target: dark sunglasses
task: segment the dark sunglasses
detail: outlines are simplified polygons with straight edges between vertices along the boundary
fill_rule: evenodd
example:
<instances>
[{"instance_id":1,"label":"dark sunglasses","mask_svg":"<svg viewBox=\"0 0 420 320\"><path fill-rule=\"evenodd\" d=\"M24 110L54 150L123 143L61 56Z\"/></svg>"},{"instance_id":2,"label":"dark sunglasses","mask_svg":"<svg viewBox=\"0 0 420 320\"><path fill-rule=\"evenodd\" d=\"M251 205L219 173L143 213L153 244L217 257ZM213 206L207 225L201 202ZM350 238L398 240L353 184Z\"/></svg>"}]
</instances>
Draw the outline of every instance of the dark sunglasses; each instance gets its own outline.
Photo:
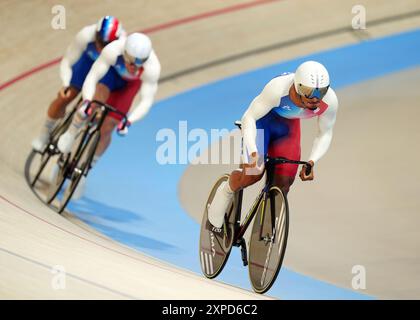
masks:
<instances>
[{"instance_id":1,"label":"dark sunglasses","mask_svg":"<svg viewBox=\"0 0 420 320\"><path fill-rule=\"evenodd\" d=\"M326 94L329 88L329 86L318 88L308 87L302 84L298 84L298 94L304 96L309 99L316 98L321 100Z\"/></svg>"}]
</instances>

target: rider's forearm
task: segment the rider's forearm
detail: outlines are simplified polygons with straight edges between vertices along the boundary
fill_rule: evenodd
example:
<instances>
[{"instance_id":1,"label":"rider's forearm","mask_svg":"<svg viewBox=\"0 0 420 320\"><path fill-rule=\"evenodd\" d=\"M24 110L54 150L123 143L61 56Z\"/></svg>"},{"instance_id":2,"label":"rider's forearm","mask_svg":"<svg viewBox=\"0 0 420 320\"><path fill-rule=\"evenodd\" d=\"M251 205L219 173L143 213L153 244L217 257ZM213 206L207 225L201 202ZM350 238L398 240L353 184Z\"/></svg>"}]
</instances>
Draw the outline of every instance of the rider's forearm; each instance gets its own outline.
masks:
<instances>
[{"instance_id":1,"label":"rider's forearm","mask_svg":"<svg viewBox=\"0 0 420 320\"><path fill-rule=\"evenodd\" d=\"M246 113L245 114L241 120L242 124L242 130L244 146L245 150L243 151L245 152L249 155L250 155L255 152L257 152L256 137L257 136L256 121L252 116Z\"/></svg>"},{"instance_id":2,"label":"rider's forearm","mask_svg":"<svg viewBox=\"0 0 420 320\"><path fill-rule=\"evenodd\" d=\"M67 87L71 84L70 83L72 76L72 70L71 65L69 61L66 57L63 57L60 64L60 76L62 83L63 87Z\"/></svg>"},{"instance_id":3,"label":"rider's forearm","mask_svg":"<svg viewBox=\"0 0 420 320\"><path fill-rule=\"evenodd\" d=\"M142 119L149 111L154 101L155 96L158 88L158 83L160 75L161 67L160 62L153 50L149 59L146 63L143 75L142 76L142 82L141 88L139 94L140 98L140 102L130 113L127 120L133 123Z\"/></svg>"},{"instance_id":4,"label":"rider's forearm","mask_svg":"<svg viewBox=\"0 0 420 320\"><path fill-rule=\"evenodd\" d=\"M73 41L67 49L65 54L62 59L60 65L60 77L62 81L64 87L69 87L72 75L72 67L79 59L83 53L86 48L89 41L91 37L92 30L92 26L84 28L78 33Z\"/></svg>"},{"instance_id":5,"label":"rider's forearm","mask_svg":"<svg viewBox=\"0 0 420 320\"><path fill-rule=\"evenodd\" d=\"M336 116L338 107L338 102L335 93L332 100L326 112L318 117L318 135L314 141L311 154L309 159L316 163L320 158L324 156L328 149L331 143L333 134L333 128L336 120Z\"/></svg>"},{"instance_id":6,"label":"rider's forearm","mask_svg":"<svg viewBox=\"0 0 420 320\"><path fill-rule=\"evenodd\" d=\"M93 65L87 76L83 85L82 91L82 95L84 100L92 100L95 94L97 84L102 77L106 74L110 67L110 65L100 56Z\"/></svg>"},{"instance_id":7,"label":"rider's forearm","mask_svg":"<svg viewBox=\"0 0 420 320\"><path fill-rule=\"evenodd\" d=\"M309 160L311 160L315 163L324 156L327 151L328 150L332 140L333 133L332 129L318 135L314 141L311 154L309 158Z\"/></svg>"},{"instance_id":8,"label":"rider's forearm","mask_svg":"<svg viewBox=\"0 0 420 320\"><path fill-rule=\"evenodd\" d=\"M98 82L100 78L95 75L97 74L91 74L89 73L84 82L82 90L82 95L84 100L89 100L89 101L93 100L96 90L96 85Z\"/></svg>"},{"instance_id":9,"label":"rider's forearm","mask_svg":"<svg viewBox=\"0 0 420 320\"><path fill-rule=\"evenodd\" d=\"M158 86L157 83L143 83L140 93L140 102L130 113L128 117L129 122L133 123L142 119L149 111L152 106L154 101L154 97L157 91Z\"/></svg>"},{"instance_id":10,"label":"rider's forearm","mask_svg":"<svg viewBox=\"0 0 420 320\"><path fill-rule=\"evenodd\" d=\"M62 81L63 87L69 87L72 76L72 65L75 64L80 57L83 52L83 48L75 44L72 44L68 49L65 55L62 59L60 65L60 77Z\"/></svg>"},{"instance_id":11,"label":"rider's forearm","mask_svg":"<svg viewBox=\"0 0 420 320\"><path fill-rule=\"evenodd\" d=\"M142 119L149 111L153 103L153 99L148 98L150 99L145 99L140 102L129 115L127 120L131 123L132 123L136 122Z\"/></svg>"},{"instance_id":12,"label":"rider's forearm","mask_svg":"<svg viewBox=\"0 0 420 320\"><path fill-rule=\"evenodd\" d=\"M245 151L249 156L253 154L258 152L257 148L256 139L257 136L256 121L260 119L270 112L273 107L277 105L280 99L279 92L281 93L282 80L273 79L266 85L262 91L251 103L241 120L242 122L242 130L244 142Z\"/></svg>"}]
</instances>

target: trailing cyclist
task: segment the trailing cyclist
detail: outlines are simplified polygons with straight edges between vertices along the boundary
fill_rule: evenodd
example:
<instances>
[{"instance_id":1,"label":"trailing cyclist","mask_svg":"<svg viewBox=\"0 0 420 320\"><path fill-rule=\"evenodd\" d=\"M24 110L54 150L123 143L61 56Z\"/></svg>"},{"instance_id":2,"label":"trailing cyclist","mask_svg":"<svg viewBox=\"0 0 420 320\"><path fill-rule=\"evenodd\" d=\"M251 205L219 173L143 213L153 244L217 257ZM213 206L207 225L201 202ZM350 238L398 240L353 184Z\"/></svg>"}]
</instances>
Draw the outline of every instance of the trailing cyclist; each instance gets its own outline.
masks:
<instances>
[{"instance_id":1,"label":"trailing cyclist","mask_svg":"<svg viewBox=\"0 0 420 320\"><path fill-rule=\"evenodd\" d=\"M139 93L140 101L131 111L128 115L128 120L122 128L122 116L115 113L110 113L105 120L101 128L101 138L92 163L96 163L100 157L104 153L111 141L111 135L115 127L120 135L126 135L131 124L143 118L148 112L153 104L155 95L157 91L161 67L157 56L154 51L149 37L141 33L133 33L127 37L114 41L103 50L89 72L83 85L82 91L83 101L75 115L69 128L60 138L57 145L59 150L63 153L69 153L79 130L83 125L87 117L87 106L94 100L105 102L124 114L128 113L135 97ZM83 177L73 198L79 198L83 192L85 178Z\"/></svg>"},{"instance_id":2,"label":"trailing cyclist","mask_svg":"<svg viewBox=\"0 0 420 320\"><path fill-rule=\"evenodd\" d=\"M104 16L97 23L85 27L79 31L74 39L67 49L60 63L60 76L62 83L62 87L56 97L51 103L48 109L47 115L39 135L32 143L32 147L37 151L42 151L48 140L49 136L57 121L64 116L67 105L76 97L81 90L86 77L96 59L98 58L102 50L105 46L113 41L126 36L124 29L118 19L112 16Z\"/></svg>"}]
</instances>

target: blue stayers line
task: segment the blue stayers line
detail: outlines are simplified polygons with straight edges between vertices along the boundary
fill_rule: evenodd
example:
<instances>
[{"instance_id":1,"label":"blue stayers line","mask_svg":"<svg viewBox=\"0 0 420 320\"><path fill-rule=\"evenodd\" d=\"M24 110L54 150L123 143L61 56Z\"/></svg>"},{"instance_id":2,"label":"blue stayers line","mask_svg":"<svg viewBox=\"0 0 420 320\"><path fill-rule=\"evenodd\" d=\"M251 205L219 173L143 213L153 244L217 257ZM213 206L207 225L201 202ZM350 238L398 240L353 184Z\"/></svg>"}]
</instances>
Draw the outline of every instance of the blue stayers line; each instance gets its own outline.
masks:
<instances>
[{"instance_id":1,"label":"blue stayers line","mask_svg":"<svg viewBox=\"0 0 420 320\"><path fill-rule=\"evenodd\" d=\"M233 128L233 121L241 116L250 102L270 79L285 71L294 71L301 62L310 59L319 61L327 66L330 73L333 88L337 89L405 69L412 68L420 65L420 56L417 51L420 46L420 29L405 33L322 52L266 67L202 86L164 100L157 103L145 120L130 129L130 133L123 141L114 136L114 143L89 177L86 197L80 201L72 203L70 208L77 216L108 236L148 254L184 268L200 273L198 250L199 226L181 209L177 196L177 184L187 165L158 165L155 155L160 142L156 142L156 134L162 128L169 128L178 133L178 121L187 120L189 129L202 128L210 132L211 128ZM368 299L373 298L348 290L337 287L283 268L273 288L269 291L270 295L284 299ZM228 283L250 289L247 270L241 266L239 250L233 250L232 255L225 269L218 279ZM193 189L190 197L194 197Z\"/></svg>"}]
</instances>

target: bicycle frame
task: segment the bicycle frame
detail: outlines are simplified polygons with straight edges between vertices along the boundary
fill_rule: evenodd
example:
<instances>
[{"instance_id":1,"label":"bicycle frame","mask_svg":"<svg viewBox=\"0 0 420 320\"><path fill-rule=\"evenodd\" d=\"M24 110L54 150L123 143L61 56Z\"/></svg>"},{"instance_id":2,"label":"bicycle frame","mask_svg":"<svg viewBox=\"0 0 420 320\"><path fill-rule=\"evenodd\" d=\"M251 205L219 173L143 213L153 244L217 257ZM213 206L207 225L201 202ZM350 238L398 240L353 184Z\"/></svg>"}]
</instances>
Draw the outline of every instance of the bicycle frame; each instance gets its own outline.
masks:
<instances>
[{"instance_id":1,"label":"bicycle frame","mask_svg":"<svg viewBox=\"0 0 420 320\"><path fill-rule=\"evenodd\" d=\"M265 160L265 165L266 181L264 187L261 191L251 207L244 220L242 224L240 222L241 218L243 194L243 189L240 190L238 195L237 204L235 215L234 235L233 245L237 246L241 246L243 243L243 237L247 229L253 220L254 216L256 215L259 205L263 200L262 215L261 219L263 220L265 211L265 205L267 198L268 193L270 189L273 185L274 173L275 166L278 164L283 164L288 163L292 164L305 165L307 166L306 175L310 174L312 165L310 163L303 161L290 160L285 158L273 158L267 157ZM241 130L241 123L237 121L235 124ZM260 235L260 239L262 239L262 225L261 223ZM243 140L242 142L242 150L243 148ZM273 205L273 202L270 203Z\"/></svg>"},{"instance_id":2,"label":"bicycle frame","mask_svg":"<svg viewBox=\"0 0 420 320\"><path fill-rule=\"evenodd\" d=\"M127 123L127 116L113 107L107 104L97 100L93 100L88 104L87 111L91 108L92 104L96 104L99 105L99 110L96 110L91 114L87 124L86 125L87 130L84 131L81 140L74 154L73 159L77 159L87 138L92 135L99 131L99 138L101 134L100 129L103 124L108 113L113 112L118 114L122 116L123 118L124 127ZM89 169L83 173L86 177L90 168L90 164L93 159L89 159ZM71 173L74 168L70 166L67 174Z\"/></svg>"},{"instance_id":3,"label":"bicycle frame","mask_svg":"<svg viewBox=\"0 0 420 320\"><path fill-rule=\"evenodd\" d=\"M266 170L267 172L267 179L264 187L261 191L248 212L245 218L243 223L241 225L240 223L242 208L243 190L240 190L238 196L238 203L235 214L235 233L236 235L234 239L234 244L239 246L242 238L253 219L256 213L258 208L261 201L263 201L263 207L262 209L264 213L264 207L266 202L267 196L269 190L272 185L273 176L272 171L274 169L270 162L266 161L268 166ZM262 230L260 234L261 237Z\"/></svg>"},{"instance_id":4,"label":"bicycle frame","mask_svg":"<svg viewBox=\"0 0 420 320\"><path fill-rule=\"evenodd\" d=\"M221 176L214 185L210 193L205 207L201 225L199 250L202 271L207 278L213 279L222 271L230 254L232 246L240 247L243 265L249 265L250 279L255 291L259 293L266 292L274 282L279 272L286 248L289 224L289 209L287 199L281 187L274 183L276 165L285 163L298 164L303 164L307 166L306 175L310 175L311 164L303 161L296 161L283 158L276 158L264 157L266 178L264 185L243 220L242 217L243 189L236 192L224 217L224 225L220 228L213 227L208 218L209 212L209 206L213 201L221 185L231 178L227 173ZM248 243L244 236L251 224L250 242ZM236 122L237 127L241 128L241 122ZM248 253L251 257L248 263ZM270 260L273 255L274 259Z\"/></svg>"}]
</instances>

